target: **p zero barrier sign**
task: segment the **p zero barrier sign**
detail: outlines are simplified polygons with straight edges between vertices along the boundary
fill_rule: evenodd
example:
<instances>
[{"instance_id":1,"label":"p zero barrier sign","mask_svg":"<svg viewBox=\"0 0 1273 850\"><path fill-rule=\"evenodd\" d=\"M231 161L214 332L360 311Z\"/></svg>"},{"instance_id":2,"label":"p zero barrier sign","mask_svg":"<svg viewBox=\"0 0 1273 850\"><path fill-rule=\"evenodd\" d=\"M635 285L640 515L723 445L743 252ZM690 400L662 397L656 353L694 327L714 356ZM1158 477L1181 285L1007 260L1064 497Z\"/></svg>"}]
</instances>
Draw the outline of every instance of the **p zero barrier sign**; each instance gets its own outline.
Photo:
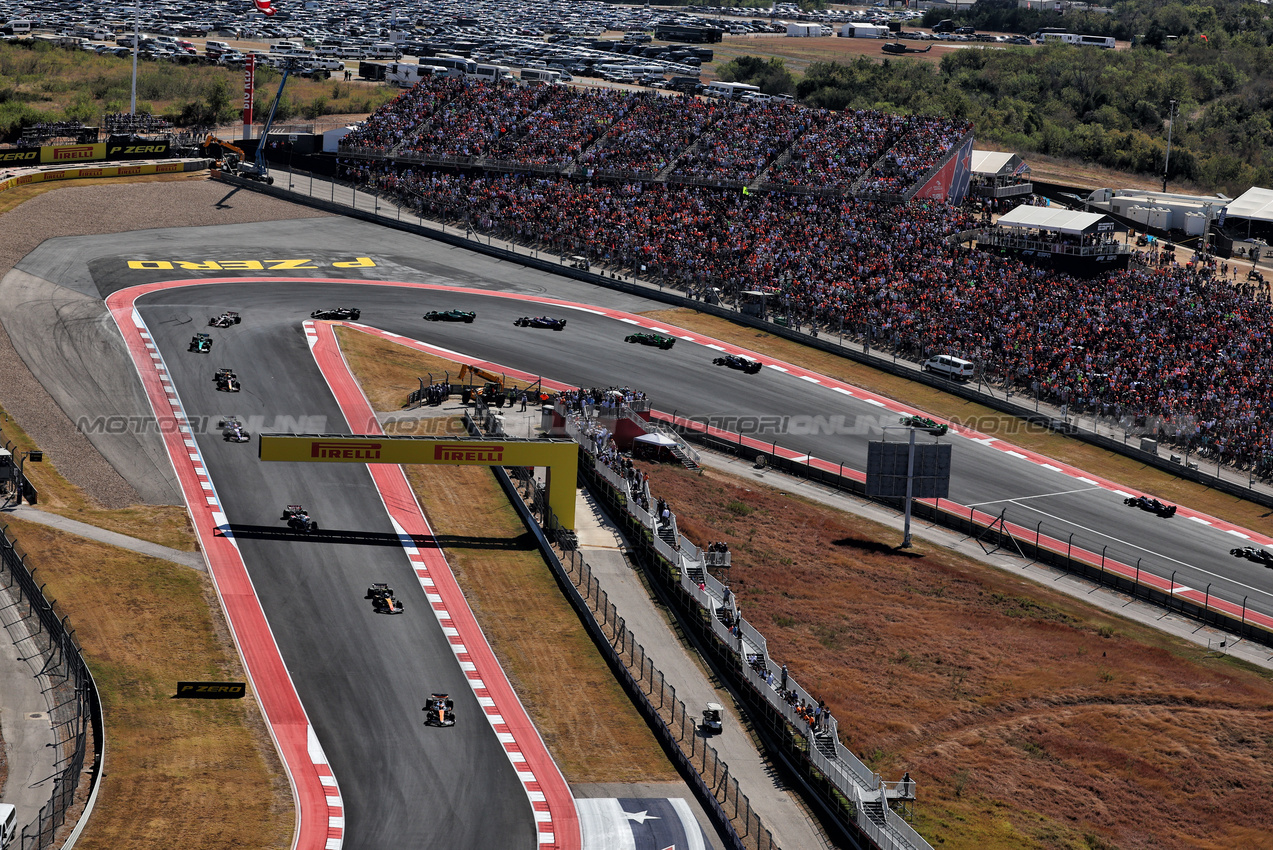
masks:
<instances>
[{"instance_id":1,"label":"p zero barrier sign","mask_svg":"<svg viewBox=\"0 0 1273 850\"><path fill-rule=\"evenodd\" d=\"M492 440L460 437L454 438L416 436L380 436L261 434L259 441L259 459L265 461L320 463L364 463L546 467L549 504L561 527L573 531L575 524L575 486L577 477L578 445L572 440Z\"/></svg>"},{"instance_id":2,"label":"p zero barrier sign","mask_svg":"<svg viewBox=\"0 0 1273 850\"><path fill-rule=\"evenodd\" d=\"M174 698L219 699L236 699L245 697L247 692L245 682L215 682L179 681Z\"/></svg>"}]
</instances>

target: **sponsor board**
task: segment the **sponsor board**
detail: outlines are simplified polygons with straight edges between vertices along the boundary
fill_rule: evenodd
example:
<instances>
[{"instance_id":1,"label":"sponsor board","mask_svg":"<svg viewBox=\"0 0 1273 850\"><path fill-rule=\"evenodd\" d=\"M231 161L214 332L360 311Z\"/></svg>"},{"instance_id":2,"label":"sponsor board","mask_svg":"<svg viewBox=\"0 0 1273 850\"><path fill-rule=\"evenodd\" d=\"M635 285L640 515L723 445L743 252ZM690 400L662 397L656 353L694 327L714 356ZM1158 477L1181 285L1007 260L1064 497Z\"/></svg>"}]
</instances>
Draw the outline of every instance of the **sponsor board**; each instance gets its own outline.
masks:
<instances>
[{"instance_id":1,"label":"sponsor board","mask_svg":"<svg viewBox=\"0 0 1273 850\"><path fill-rule=\"evenodd\" d=\"M60 180L140 175L145 174L170 173L185 171L185 165L181 162L150 164L131 166L97 166L90 168L72 168L41 172L35 172L9 178L0 182L0 192L23 185Z\"/></svg>"},{"instance_id":2,"label":"sponsor board","mask_svg":"<svg viewBox=\"0 0 1273 850\"><path fill-rule=\"evenodd\" d=\"M170 146L168 140L159 140L134 143L107 143L104 158L108 160L152 159L165 158L170 155Z\"/></svg>"},{"instance_id":3,"label":"sponsor board","mask_svg":"<svg viewBox=\"0 0 1273 850\"><path fill-rule=\"evenodd\" d=\"M139 259L126 261L128 268L134 270L145 270L222 271L264 271L331 268L376 268L376 262L370 257L356 257L348 260L322 261L311 258L277 259L163 260L143 260Z\"/></svg>"},{"instance_id":4,"label":"sponsor board","mask_svg":"<svg viewBox=\"0 0 1273 850\"><path fill-rule=\"evenodd\" d=\"M99 160L105 159L106 144L95 144L45 147L40 148L40 163L54 163Z\"/></svg>"},{"instance_id":5,"label":"sponsor board","mask_svg":"<svg viewBox=\"0 0 1273 850\"><path fill-rule=\"evenodd\" d=\"M179 681L174 699L237 699L245 697L247 692L246 683L242 682L217 682Z\"/></svg>"},{"instance_id":6,"label":"sponsor board","mask_svg":"<svg viewBox=\"0 0 1273 850\"><path fill-rule=\"evenodd\" d=\"M261 434L258 443L258 457L263 461L302 462L327 462L541 467L547 468L549 502L561 526L574 529L575 487L578 459L578 444L567 440L491 440L467 438L419 436Z\"/></svg>"}]
</instances>

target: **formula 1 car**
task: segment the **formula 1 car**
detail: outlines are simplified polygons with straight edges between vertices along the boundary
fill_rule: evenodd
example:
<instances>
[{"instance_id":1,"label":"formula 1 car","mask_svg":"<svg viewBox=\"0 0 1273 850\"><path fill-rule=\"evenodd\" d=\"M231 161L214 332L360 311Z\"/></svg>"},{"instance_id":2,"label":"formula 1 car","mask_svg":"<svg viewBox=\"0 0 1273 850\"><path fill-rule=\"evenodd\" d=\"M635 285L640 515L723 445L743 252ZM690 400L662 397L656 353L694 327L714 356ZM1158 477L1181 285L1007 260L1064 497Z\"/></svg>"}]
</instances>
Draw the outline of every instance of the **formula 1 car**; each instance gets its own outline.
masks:
<instances>
[{"instance_id":1,"label":"formula 1 car","mask_svg":"<svg viewBox=\"0 0 1273 850\"><path fill-rule=\"evenodd\" d=\"M516 320L514 324L518 327L526 327L550 329L556 331L562 331L566 325L567 320L543 316L537 317L522 317Z\"/></svg>"},{"instance_id":2,"label":"formula 1 car","mask_svg":"<svg viewBox=\"0 0 1273 850\"><path fill-rule=\"evenodd\" d=\"M1163 518L1168 518L1173 517L1177 510L1177 506L1164 503L1156 499L1141 495L1128 497L1124 499L1124 505L1138 507L1142 510L1154 513Z\"/></svg>"},{"instance_id":3,"label":"formula 1 car","mask_svg":"<svg viewBox=\"0 0 1273 850\"><path fill-rule=\"evenodd\" d=\"M190 341L189 352L200 353L210 353L213 341L209 334L200 332L195 334Z\"/></svg>"},{"instance_id":4,"label":"formula 1 car","mask_svg":"<svg viewBox=\"0 0 1273 850\"><path fill-rule=\"evenodd\" d=\"M720 366L726 366L732 369L744 371L747 374L755 374L759 372L763 365L760 361L751 360L742 356L733 354L715 358L712 364Z\"/></svg>"},{"instance_id":5,"label":"formula 1 car","mask_svg":"<svg viewBox=\"0 0 1273 850\"><path fill-rule=\"evenodd\" d=\"M226 441L239 443L250 442L251 438L249 433L245 431L241 422L237 417L229 417L219 420L218 425L222 430L223 437Z\"/></svg>"},{"instance_id":6,"label":"formula 1 car","mask_svg":"<svg viewBox=\"0 0 1273 850\"><path fill-rule=\"evenodd\" d=\"M444 727L455 725L454 706L454 700L444 693L432 693L422 710L426 712L425 725Z\"/></svg>"},{"instance_id":7,"label":"formula 1 car","mask_svg":"<svg viewBox=\"0 0 1273 850\"><path fill-rule=\"evenodd\" d=\"M364 598L373 600L373 609L376 613L395 614L402 613L404 605L394 596L393 590L385 583L374 583L368 590Z\"/></svg>"},{"instance_id":8,"label":"formula 1 car","mask_svg":"<svg viewBox=\"0 0 1273 850\"><path fill-rule=\"evenodd\" d=\"M643 333L639 332L628 335L625 339L626 343L638 343L649 346L656 346L663 350L668 350L672 348L676 341L674 337L666 336L655 333Z\"/></svg>"},{"instance_id":9,"label":"formula 1 car","mask_svg":"<svg viewBox=\"0 0 1273 850\"><path fill-rule=\"evenodd\" d=\"M448 310L450 311L431 311L423 315L424 320L433 321L458 322L471 323L474 321L476 313L472 311Z\"/></svg>"},{"instance_id":10,"label":"formula 1 car","mask_svg":"<svg viewBox=\"0 0 1273 850\"><path fill-rule=\"evenodd\" d=\"M236 374L231 369L223 367L216 372L214 379L217 391L230 392L238 392L242 389Z\"/></svg>"},{"instance_id":11,"label":"formula 1 car","mask_svg":"<svg viewBox=\"0 0 1273 850\"><path fill-rule=\"evenodd\" d=\"M1230 554L1236 557L1240 557L1267 567L1273 568L1273 554L1263 549L1258 549L1254 547L1242 547L1230 549Z\"/></svg>"},{"instance_id":12,"label":"formula 1 car","mask_svg":"<svg viewBox=\"0 0 1273 850\"><path fill-rule=\"evenodd\" d=\"M219 316L210 318L208 324L213 327L222 328L226 328L232 325L241 323L241 317L238 312L226 311Z\"/></svg>"},{"instance_id":13,"label":"formula 1 car","mask_svg":"<svg viewBox=\"0 0 1273 850\"><path fill-rule=\"evenodd\" d=\"M931 419L918 415L904 416L900 420L901 424L917 429L925 430L937 436L944 436L948 431L948 426L944 424L940 424Z\"/></svg>"},{"instance_id":14,"label":"formula 1 car","mask_svg":"<svg viewBox=\"0 0 1273 850\"><path fill-rule=\"evenodd\" d=\"M319 526L300 505L288 505L284 510L281 519L286 521L288 527L298 531L315 532L319 531Z\"/></svg>"},{"instance_id":15,"label":"formula 1 car","mask_svg":"<svg viewBox=\"0 0 1273 850\"><path fill-rule=\"evenodd\" d=\"M360 318L360 310L356 308L333 308L324 310L316 310L311 313L311 318L325 320L348 320L355 321Z\"/></svg>"}]
</instances>

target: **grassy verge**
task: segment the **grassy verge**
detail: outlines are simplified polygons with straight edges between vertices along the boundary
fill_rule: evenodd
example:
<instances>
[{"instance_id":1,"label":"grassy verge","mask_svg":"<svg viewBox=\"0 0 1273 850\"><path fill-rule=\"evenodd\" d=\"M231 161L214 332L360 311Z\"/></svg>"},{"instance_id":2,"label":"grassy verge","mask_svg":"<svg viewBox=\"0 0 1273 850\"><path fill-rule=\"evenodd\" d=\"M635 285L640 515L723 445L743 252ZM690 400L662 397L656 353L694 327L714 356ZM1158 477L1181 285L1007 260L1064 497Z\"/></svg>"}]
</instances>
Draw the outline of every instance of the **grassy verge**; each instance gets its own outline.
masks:
<instances>
[{"instance_id":1,"label":"grassy verge","mask_svg":"<svg viewBox=\"0 0 1273 850\"><path fill-rule=\"evenodd\" d=\"M678 777L656 740L606 665L490 470L484 468L408 466L408 477L435 533L440 536L448 561L501 664L569 783L676 781ZM337 329L343 351L369 398L378 407L398 408L405 391L416 388L416 375L458 370L458 364L423 355L369 335ZM438 427L453 434L454 426L439 420Z\"/></svg>"},{"instance_id":2,"label":"grassy verge","mask_svg":"<svg viewBox=\"0 0 1273 850\"><path fill-rule=\"evenodd\" d=\"M57 459L47 456L42 463L24 463L24 473L38 491L40 509L115 532L183 551L195 551L196 542L185 507L165 505L136 505L118 509L105 509L94 504L79 488L68 481L57 471ZM14 443L19 451L28 451L39 447L0 407L0 435Z\"/></svg>"},{"instance_id":3,"label":"grassy verge","mask_svg":"<svg viewBox=\"0 0 1273 850\"><path fill-rule=\"evenodd\" d=\"M368 399L376 411L392 411L401 409L407 402L408 395L419 388L419 379L441 381L447 376L454 383L462 364L438 356L416 351L408 347L385 342L379 338L359 331L337 327L335 333L345 358L359 380ZM524 388L532 382L508 378L505 385L512 388ZM475 379L474 384L481 386L481 379Z\"/></svg>"},{"instance_id":4,"label":"grassy verge","mask_svg":"<svg viewBox=\"0 0 1273 850\"><path fill-rule=\"evenodd\" d=\"M685 308L645 312L650 318L702 333L802 366L918 408L944 419L974 420L981 431L1128 486L1253 529L1268 529L1269 509L1168 474L1133 459L1100 449L1077 439L1047 431L1024 428L1022 420L951 395L926 385L883 372L841 357L792 342L769 333L737 325L727 320Z\"/></svg>"},{"instance_id":5,"label":"grassy verge","mask_svg":"<svg viewBox=\"0 0 1273 850\"><path fill-rule=\"evenodd\" d=\"M766 637L771 653L838 717L842 741L889 780L908 770L920 785L915 826L935 847L986 850L1154 846L1160 848L1269 847L1273 802L1260 790L1273 781L1273 736L1256 732L1273 719L1273 676L1203 649L951 552L921 543L911 552L895 551L896 531L760 484L710 471L701 476L669 467L651 468L651 490L671 502L682 531L698 544L725 539L734 553L729 579L747 617Z\"/></svg>"},{"instance_id":6,"label":"grassy verge","mask_svg":"<svg viewBox=\"0 0 1273 850\"><path fill-rule=\"evenodd\" d=\"M15 519L10 530L63 612L68 614L102 695L109 755L97 806L77 847L141 850L180 847L280 848L289 846L293 819L291 793L255 700L205 701L172 699L177 680L244 680L237 654L228 637L210 581L201 573Z\"/></svg>"}]
</instances>

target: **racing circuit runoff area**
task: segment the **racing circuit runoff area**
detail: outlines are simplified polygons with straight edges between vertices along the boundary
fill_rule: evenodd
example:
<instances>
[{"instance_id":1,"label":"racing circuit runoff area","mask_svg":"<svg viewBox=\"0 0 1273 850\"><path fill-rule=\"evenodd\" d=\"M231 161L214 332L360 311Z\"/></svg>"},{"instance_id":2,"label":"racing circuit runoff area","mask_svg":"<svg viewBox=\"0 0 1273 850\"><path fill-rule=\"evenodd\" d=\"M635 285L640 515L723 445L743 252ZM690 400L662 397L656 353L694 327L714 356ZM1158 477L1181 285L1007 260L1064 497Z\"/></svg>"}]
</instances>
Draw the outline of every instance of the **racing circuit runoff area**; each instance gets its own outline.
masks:
<instances>
[{"instance_id":1,"label":"racing circuit runoff area","mask_svg":"<svg viewBox=\"0 0 1273 850\"><path fill-rule=\"evenodd\" d=\"M782 435L787 448L865 470L867 444L905 408L791 365L763 358L769 367L752 376L712 367L713 355L741 349L639 317L660 304L356 222L324 219L48 240L16 266L17 283L31 295L6 322L16 348L73 421L178 416L195 425L229 413L280 425L271 430L360 435L370 410L357 388L333 383L316 358L311 310L340 305L360 308L360 323L449 351L577 386L631 386L648 391L660 409L718 421L773 421L794 414L847 424L843 428ZM84 429L100 451L149 501L187 501L235 635L304 811L322 813L302 826L297 846L406 847L421 835L445 835L447 847L579 846L578 817L564 782L497 665L438 550L414 545L429 532L397 467L341 463L261 463L249 448L223 442L215 429ZM1119 486L1030 454L994 437L955 429L950 501L985 511L1007 504L1043 524L1044 533L1171 583L1171 593L1199 592L1242 606L1245 618L1273 621L1273 584L1259 565L1220 559L1238 535L1265 546L1266 537L1181 508L1181 523L1123 507ZM365 627L363 592L370 577L408 590L408 610L433 610L434 617L403 617ZM421 696L429 690L451 692L461 718L487 717L488 723L460 723L443 735L427 735L418 722ZM339 536L310 539L279 526L279 508L298 501ZM241 312L243 324L216 331L210 357L187 352L189 337L225 308ZM623 344L635 323L680 337L669 352ZM517 317L544 313L569 317L562 333L513 327ZM212 372L223 365L235 369L244 389L230 401L212 387ZM425 310L475 310L473 324L425 323ZM55 312L70 302L89 319L67 326ZM53 328L62 344L56 353L46 349Z\"/></svg>"}]
</instances>

